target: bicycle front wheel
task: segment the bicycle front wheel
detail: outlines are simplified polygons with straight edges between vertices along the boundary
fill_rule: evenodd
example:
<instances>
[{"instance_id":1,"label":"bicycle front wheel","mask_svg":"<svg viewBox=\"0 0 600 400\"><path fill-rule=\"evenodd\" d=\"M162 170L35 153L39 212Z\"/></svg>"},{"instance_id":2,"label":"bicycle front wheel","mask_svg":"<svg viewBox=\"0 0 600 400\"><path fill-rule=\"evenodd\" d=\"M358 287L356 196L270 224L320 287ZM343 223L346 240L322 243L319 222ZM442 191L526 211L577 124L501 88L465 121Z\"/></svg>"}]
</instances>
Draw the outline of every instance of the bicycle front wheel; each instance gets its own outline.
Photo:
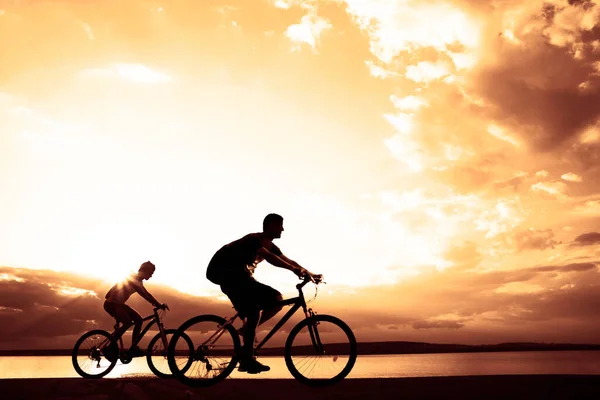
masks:
<instances>
[{"instance_id":1,"label":"bicycle front wheel","mask_svg":"<svg viewBox=\"0 0 600 400\"><path fill-rule=\"evenodd\" d=\"M291 330L285 345L285 359L286 365L295 379L304 384L312 386L326 386L337 382L345 378L353 368L357 357L357 348L355 336L350 328L341 320L335 317L327 315L316 315L302 321Z\"/></svg>"},{"instance_id":2,"label":"bicycle front wheel","mask_svg":"<svg viewBox=\"0 0 600 400\"><path fill-rule=\"evenodd\" d=\"M147 360L150 370L157 376L161 378L169 378L173 377L169 368L167 355L168 349L168 345L173 335L178 331L175 329L168 329L164 331L167 345L163 344L162 336L160 332L150 340L147 351ZM180 340L182 341L181 346L183 349L183 356L176 356L176 362L179 370L185 372L192 365L192 358L185 356L193 353L193 344L190 338L184 333L183 333Z\"/></svg>"},{"instance_id":3,"label":"bicycle front wheel","mask_svg":"<svg viewBox=\"0 0 600 400\"><path fill-rule=\"evenodd\" d=\"M215 315L202 315L190 319L180 326L170 339L167 357L170 371L179 380L186 385L198 387L210 386L228 377L236 367L238 360L235 352L240 348L239 336L231 325L225 325L226 319ZM187 341L185 336L192 341L191 351Z\"/></svg>"},{"instance_id":4,"label":"bicycle front wheel","mask_svg":"<svg viewBox=\"0 0 600 400\"><path fill-rule=\"evenodd\" d=\"M101 330L93 330L86 333L79 338L74 347L72 353L72 363L77 373L84 378L101 378L110 373L117 363L119 353L119 349L117 344L108 332Z\"/></svg>"}]
</instances>

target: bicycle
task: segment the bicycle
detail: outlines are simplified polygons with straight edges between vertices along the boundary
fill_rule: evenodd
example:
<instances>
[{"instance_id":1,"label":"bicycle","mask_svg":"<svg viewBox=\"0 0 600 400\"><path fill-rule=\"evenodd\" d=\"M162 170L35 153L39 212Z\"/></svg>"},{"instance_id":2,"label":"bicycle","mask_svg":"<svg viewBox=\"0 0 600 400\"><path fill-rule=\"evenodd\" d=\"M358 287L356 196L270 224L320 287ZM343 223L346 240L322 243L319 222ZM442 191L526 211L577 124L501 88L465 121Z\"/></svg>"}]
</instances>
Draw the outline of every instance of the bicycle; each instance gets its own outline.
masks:
<instances>
[{"instance_id":1,"label":"bicycle","mask_svg":"<svg viewBox=\"0 0 600 400\"><path fill-rule=\"evenodd\" d=\"M303 308L305 318L298 323L289 333L283 350L286 366L294 378L304 384L311 386L326 386L344 379L352 369L357 359L357 346L355 337L348 325L338 318L330 315L319 315L307 306L302 289L309 282L314 282L316 290L315 299L318 293L318 285L322 279L314 280L308 275L296 287L299 293L297 297L282 300L276 304L292 307L277 323L255 348L257 353L279 329L285 324L298 309ZM239 360L238 355L241 349L240 335L233 326L233 322L240 316L236 313L227 319L214 315L200 315L192 318L182 324L171 338L167 354L169 368L174 376L184 384L197 387L210 386L225 379L233 372ZM185 344L180 338L196 338L205 332L209 338L198 340L198 346L191 346L191 351L185 354ZM197 367L189 366L185 369L180 369L176 356L186 355ZM315 371L317 361L328 361L328 370L321 368ZM328 340L338 340L338 343L324 344ZM184 344L184 350L176 349L179 343ZM312 372L319 372L323 375L312 376ZM216 344L221 339L225 339L224 344ZM281 349L269 349L270 354ZM199 370L205 371L202 375ZM334 333L333 328L338 328ZM190 376L185 375L190 371ZM331 372L329 376L324 375Z\"/></svg>"},{"instance_id":2,"label":"bicycle","mask_svg":"<svg viewBox=\"0 0 600 400\"><path fill-rule=\"evenodd\" d=\"M115 335L121 325L117 322L114 326L114 330L112 334L104 330L93 330L84 334L77 340L72 352L72 364L79 375L85 378L102 378L112 371L119 359L124 364L130 363L133 358L142 356L133 356L124 348L122 335ZM165 329L162 320L164 312L159 314L159 310L168 310L168 306L164 305L153 309L153 314L144 318L143 322L150 321L142 330L138 339L133 345L137 345L153 325L157 325L159 332L150 340L146 354L148 366L155 375L162 378L172 377L166 359L166 352L168 348L168 341L167 336L172 335L177 331L173 329ZM193 349L191 340L184 334L179 336ZM188 366L184 365L181 370L185 371L191 364L188 359Z\"/></svg>"}]
</instances>

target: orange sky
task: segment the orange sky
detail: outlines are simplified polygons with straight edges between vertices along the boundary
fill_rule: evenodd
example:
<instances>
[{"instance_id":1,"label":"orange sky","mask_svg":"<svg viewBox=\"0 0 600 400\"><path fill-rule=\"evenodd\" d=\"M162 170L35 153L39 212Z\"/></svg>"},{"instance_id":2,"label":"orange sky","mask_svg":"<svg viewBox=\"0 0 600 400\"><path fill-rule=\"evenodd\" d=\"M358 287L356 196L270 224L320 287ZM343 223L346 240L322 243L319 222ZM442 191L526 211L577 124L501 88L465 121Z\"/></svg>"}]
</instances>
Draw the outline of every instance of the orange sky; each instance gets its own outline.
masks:
<instances>
[{"instance_id":1,"label":"orange sky","mask_svg":"<svg viewBox=\"0 0 600 400\"><path fill-rule=\"evenodd\" d=\"M221 245L258 229L266 212L282 213L286 230L278 243L286 255L313 271L323 273L328 283L319 299L333 313L344 308L349 319L368 314L377 325L361 337L467 342L553 339L558 326L570 332L560 340L596 342L600 328L600 281L597 267L600 254L600 60L600 2L596 0L419 1L415 0L229 1L0 1L0 266L72 272L115 281L149 258L159 267L152 281L193 295L216 296L220 291L204 278L205 264ZM292 295L294 275L263 264L256 277ZM18 285L17 275L6 272L0 279L1 285ZM23 309L0 302L0 317Z\"/></svg>"}]
</instances>

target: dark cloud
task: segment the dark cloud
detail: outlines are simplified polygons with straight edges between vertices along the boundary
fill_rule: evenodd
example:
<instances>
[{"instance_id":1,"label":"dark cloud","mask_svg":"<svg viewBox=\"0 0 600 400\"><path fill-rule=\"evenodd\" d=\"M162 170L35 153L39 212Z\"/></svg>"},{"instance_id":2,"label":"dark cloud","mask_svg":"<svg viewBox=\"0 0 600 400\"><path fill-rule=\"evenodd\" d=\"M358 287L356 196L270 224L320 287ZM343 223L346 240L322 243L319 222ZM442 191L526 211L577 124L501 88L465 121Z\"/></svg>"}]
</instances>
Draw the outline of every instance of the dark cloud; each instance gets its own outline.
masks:
<instances>
[{"instance_id":1,"label":"dark cloud","mask_svg":"<svg viewBox=\"0 0 600 400\"><path fill-rule=\"evenodd\" d=\"M578 170L582 171L585 181L592 182L597 182L600 177L600 170L598 167L600 164L600 143L576 143L568 149L567 155L569 159ZM597 194L597 187L594 185L577 185L575 190L571 190L571 193L577 195L582 195ZM595 128L600 132L600 125L597 124Z\"/></svg>"},{"instance_id":2,"label":"dark cloud","mask_svg":"<svg viewBox=\"0 0 600 400\"><path fill-rule=\"evenodd\" d=\"M573 263L562 266L548 266L531 268L530 270L534 271L543 272L581 272L596 269L598 263L594 263L588 262L590 263Z\"/></svg>"},{"instance_id":3,"label":"dark cloud","mask_svg":"<svg viewBox=\"0 0 600 400\"><path fill-rule=\"evenodd\" d=\"M499 61L483 67L476 75L477 92L489 102L487 109L491 116L517 132L522 140L526 141L536 149L546 151L558 147L586 127L594 123L600 115L600 108L596 106L600 101L600 90L580 90L580 84L587 82L588 88L596 87L600 81L593 63L598 59L598 55L590 51L585 51L576 58L570 45L562 47L551 44L552 36L562 34L553 31L553 21L557 12L562 12L563 8L550 7L546 5L524 22L515 33L523 44L519 45L508 43L500 36L495 43L489 44L495 47L494 58ZM595 39L593 35L585 35L575 26L573 36L584 49L588 48Z\"/></svg>"},{"instance_id":4,"label":"dark cloud","mask_svg":"<svg viewBox=\"0 0 600 400\"><path fill-rule=\"evenodd\" d=\"M413 329L457 329L462 328L466 325L458 321L445 320L441 320L431 321L422 320L420 321L414 321L412 325Z\"/></svg>"},{"instance_id":5,"label":"dark cloud","mask_svg":"<svg viewBox=\"0 0 600 400\"><path fill-rule=\"evenodd\" d=\"M110 287L110 283L69 273L0 267L0 291L0 326L4 327L0 332L0 349L39 348L69 348L83 332L93 329L102 329L111 331L115 321L103 309L104 296ZM154 284L150 281L144 284L159 301L167 303L171 309L167 313L164 321L167 328L175 328L191 317L202 314L213 314L223 316L232 316L235 312L228 301L220 301L210 297L194 296L179 292L171 288ZM328 298L324 293L319 299L316 309L323 314L331 314L345 321L361 338L360 332L365 329L386 330L388 326L410 324L418 316L413 312L405 315L392 312L346 308L336 305L336 298ZM270 345L283 345L287 333L302 317L302 312L297 312L271 340ZM151 305L135 293L127 303L143 315L151 315ZM275 318L259 328L259 336L267 333L279 319ZM80 295L67 295L60 289L81 289ZM308 307L315 307L311 301Z\"/></svg>"},{"instance_id":6,"label":"dark cloud","mask_svg":"<svg viewBox=\"0 0 600 400\"><path fill-rule=\"evenodd\" d=\"M0 326L6 327L0 331L0 342L8 343L18 339L30 338L32 342L40 338L50 339L65 336L77 336L88 330L97 328L111 330L115 322L103 309L104 296L111 285L101 281L61 272L5 268L0 268L0 274L7 274L7 279L0 281ZM172 289L147 283L146 286L159 301L169 304L171 311L167 313L165 324L169 327L176 327L193 315L209 313L226 316L233 313L230 304L207 297L200 297L183 294ZM143 315L149 315L152 307L138 295L133 295L128 303ZM67 294L62 290L74 289L89 291L77 295Z\"/></svg>"},{"instance_id":7,"label":"dark cloud","mask_svg":"<svg viewBox=\"0 0 600 400\"><path fill-rule=\"evenodd\" d=\"M447 338L459 338L467 342L479 340L475 337L482 326L496 337L510 337L514 340L521 340L527 337L534 340L553 340L557 326L569 331L563 334L561 340L583 341L590 340L589 332L600 332L597 326L600 316L597 305L600 300L600 274L598 270L599 261L539 266L510 271L497 271L483 272L477 269L451 268L439 272L433 271L390 287L380 287L366 288L358 294L363 301L376 302L382 305L393 304L396 315L407 317L409 326L422 331L426 327L447 327ZM357 306L356 301L349 299L341 299L349 310ZM461 335L454 334L459 325L465 325L460 328ZM410 335L410 331L403 330L402 335ZM448 319L447 314L453 314L456 318Z\"/></svg>"},{"instance_id":8,"label":"dark cloud","mask_svg":"<svg viewBox=\"0 0 600 400\"><path fill-rule=\"evenodd\" d=\"M595 122L600 115L600 111L597 106L600 102L600 93L582 93L576 88L570 89L557 89L536 87L525 82L518 75L517 71L511 70L508 66L503 69L490 71L481 77L480 88L495 105L494 116L509 126L522 133L521 137L540 150L550 150L560 145L589 125ZM557 60L539 60L535 62L541 65L550 62L557 62ZM586 74L581 74L581 80L586 79Z\"/></svg>"},{"instance_id":9,"label":"dark cloud","mask_svg":"<svg viewBox=\"0 0 600 400\"><path fill-rule=\"evenodd\" d=\"M460 268L431 272L396 285L356 289L354 294L329 295L325 292L320 295L316 304L308 304L322 314L335 315L347 323L353 330L360 341L397 340L400 336L414 340L452 340L469 343L479 342L474 324L494 324L494 340L517 340L521 337L530 339L535 331L541 340L551 337L551 333L562 324L579 324L581 331L570 331L572 340L579 340L585 332L591 332L591 322L600 320L600 277L597 266L599 261L540 266L511 271L479 272L475 269ZM92 279L61 272L0 268L0 275L4 278L0 283L0 325L6 327L0 333L0 348L63 348L71 346L80 334L90 329L98 328L110 330L114 322L102 309L102 299L111 284ZM166 327L175 327L194 315L209 313L226 316L233 313L230 304L208 297L192 296L149 282L145 286L161 301L169 303L171 310L165 320ZM513 284L530 284L544 289L530 292L505 292L498 290ZM148 314L152 307L137 295L133 295L129 303L143 314ZM297 314L274 338L273 344L282 344L286 334L301 316ZM456 254L458 258L479 258L478 254L467 242ZM60 289L75 288L92 291L96 294L66 295ZM411 336L417 332L431 332L422 337ZM446 332L446 339L434 332ZM446 314L453 314L457 318L449 319ZM270 322L259 335L272 326ZM545 326L554 320L552 329Z\"/></svg>"},{"instance_id":10,"label":"dark cloud","mask_svg":"<svg viewBox=\"0 0 600 400\"><path fill-rule=\"evenodd\" d=\"M479 315L492 312L507 322L524 321L539 321L568 319L583 320L598 320L600 316L599 310L588 305L600 302L600 275L597 268L598 262L592 263L574 263L562 265L534 267L518 271L506 271L481 274L466 274L451 279L468 284L463 293L464 298L459 297L460 293L454 293L454 299L449 296L445 296L448 303L448 312L462 310L464 315ZM515 283L532 285L532 290L523 292L499 291L506 285ZM584 302L585 297L590 301Z\"/></svg>"},{"instance_id":11,"label":"dark cloud","mask_svg":"<svg viewBox=\"0 0 600 400\"><path fill-rule=\"evenodd\" d=\"M600 233L598 232L590 232L579 235L575 238L573 243L574 245L583 246L587 246L591 245L600 244Z\"/></svg>"}]
</instances>

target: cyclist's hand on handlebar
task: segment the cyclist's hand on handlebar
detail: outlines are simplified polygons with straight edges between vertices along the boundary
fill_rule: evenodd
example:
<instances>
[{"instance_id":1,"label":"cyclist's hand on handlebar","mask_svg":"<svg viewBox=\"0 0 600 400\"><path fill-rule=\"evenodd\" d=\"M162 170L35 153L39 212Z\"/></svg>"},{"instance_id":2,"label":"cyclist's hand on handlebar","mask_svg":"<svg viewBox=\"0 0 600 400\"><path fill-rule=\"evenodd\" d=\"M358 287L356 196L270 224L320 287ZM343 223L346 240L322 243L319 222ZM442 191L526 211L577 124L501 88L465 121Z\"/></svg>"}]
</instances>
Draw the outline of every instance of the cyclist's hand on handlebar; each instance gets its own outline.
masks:
<instances>
[{"instance_id":1,"label":"cyclist's hand on handlebar","mask_svg":"<svg viewBox=\"0 0 600 400\"><path fill-rule=\"evenodd\" d=\"M322 282L323 278L323 276L319 274L314 274L308 271L309 270L304 270L304 272L300 278L303 279L308 280L312 282L317 284Z\"/></svg>"},{"instance_id":2,"label":"cyclist's hand on handlebar","mask_svg":"<svg viewBox=\"0 0 600 400\"><path fill-rule=\"evenodd\" d=\"M300 267L296 267L296 268L292 270L300 279L303 279L307 274L311 274L304 268Z\"/></svg>"},{"instance_id":3,"label":"cyclist's hand on handlebar","mask_svg":"<svg viewBox=\"0 0 600 400\"><path fill-rule=\"evenodd\" d=\"M320 274L315 274L308 272L307 273L305 276L305 279L307 279L316 284L323 282L323 276Z\"/></svg>"}]
</instances>

